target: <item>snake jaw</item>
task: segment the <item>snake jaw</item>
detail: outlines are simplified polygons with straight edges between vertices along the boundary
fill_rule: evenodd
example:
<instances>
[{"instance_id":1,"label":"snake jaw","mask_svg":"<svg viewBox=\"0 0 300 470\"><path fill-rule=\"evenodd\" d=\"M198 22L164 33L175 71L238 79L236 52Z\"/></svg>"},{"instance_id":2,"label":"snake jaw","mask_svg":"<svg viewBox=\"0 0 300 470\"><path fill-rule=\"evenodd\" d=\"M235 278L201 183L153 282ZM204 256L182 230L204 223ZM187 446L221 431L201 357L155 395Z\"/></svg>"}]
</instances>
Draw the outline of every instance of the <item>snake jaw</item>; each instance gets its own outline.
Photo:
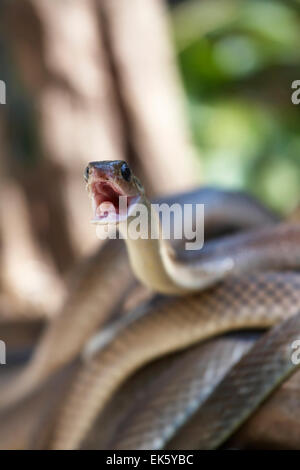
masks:
<instances>
[{"instance_id":1,"label":"snake jaw","mask_svg":"<svg viewBox=\"0 0 300 470\"><path fill-rule=\"evenodd\" d=\"M115 183L109 180L101 179L98 178L88 184L94 213L94 217L92 218L91 223L98 224L116 224L126 220L130 213L131 208L137 200L139 196L129 196ZM123 198L122 202L120 198Z\"/></svg>"}]
</instances>

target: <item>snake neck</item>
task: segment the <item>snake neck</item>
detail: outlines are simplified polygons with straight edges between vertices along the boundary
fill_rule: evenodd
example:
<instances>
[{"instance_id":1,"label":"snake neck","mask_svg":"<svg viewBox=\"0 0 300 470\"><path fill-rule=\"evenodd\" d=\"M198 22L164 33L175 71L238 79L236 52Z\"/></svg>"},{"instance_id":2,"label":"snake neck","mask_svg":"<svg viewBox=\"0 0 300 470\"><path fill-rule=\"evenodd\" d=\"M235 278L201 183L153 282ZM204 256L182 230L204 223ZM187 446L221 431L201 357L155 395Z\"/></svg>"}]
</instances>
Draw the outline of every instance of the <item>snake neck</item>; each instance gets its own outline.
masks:
<instances>
[{"instance_id":1,"label":"snake neck","mask_svg":"<svg viewBox=\"0 0 300 470\"><path fill-rule=\"evenodd\" d=\"M174 255L174 251L168 241L162 239L162 229L159 217L157 212L146 197L142 197L139 203L139 208L144 213L142 214L138 211L138 215L128 217L127 221L119 224L119 230L126 243L130 263L136 277L145 285L149 288L157 292L170 295L175 294L181 294L187 291L181 285L173 280L166 269L166 258L171 260ZM140 215L143 215L143 220L144 226L142 231L143 237L140 232L138 237L133 234L133 228L137 231L140 223Z\"/></svg>"}]
</instances>

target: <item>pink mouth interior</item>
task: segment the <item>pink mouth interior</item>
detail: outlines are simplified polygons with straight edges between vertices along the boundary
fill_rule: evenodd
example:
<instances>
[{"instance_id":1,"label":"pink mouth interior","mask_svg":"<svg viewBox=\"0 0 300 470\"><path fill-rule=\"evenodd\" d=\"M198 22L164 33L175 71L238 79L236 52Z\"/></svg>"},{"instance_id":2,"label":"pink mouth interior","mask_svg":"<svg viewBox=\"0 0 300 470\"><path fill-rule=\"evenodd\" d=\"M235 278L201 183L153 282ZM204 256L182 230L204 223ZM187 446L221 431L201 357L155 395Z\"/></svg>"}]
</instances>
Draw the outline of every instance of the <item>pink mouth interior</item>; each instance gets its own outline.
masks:
<instances>
[{"instance_id":1,"label":"pink mouth interior","mask_svg":"<svg viewBox=\"0 0 300 470\"><path fill-rule=\"evenodd\" d=\"M93 183L92 188L95 204L96 202L97 209L102 203L107 202L111 203L114 207L116 213L118 214L119 212L119 197L123 195L115 190L109 183L102 182L98 183Z\"/></svg>"},{"instance_id":2,"label":"pink mouth interior","mask_svg":"<svg viewBox=\"0 0 300 470\"><path fill-rule=\"evenodd\" d=\"M126 204L126 214L121 214L122 216L127 215L129 207L132 201L137 198L127 196L120 191L119 188L115 187L111 182L107 181L96 181L91 184L91 189L94 202L94 208L95 212L94 217L94 221L99 220L104 220L113 214L120 215L119 200L120 196L127 197Z\"/></svg>"}]
</instances>

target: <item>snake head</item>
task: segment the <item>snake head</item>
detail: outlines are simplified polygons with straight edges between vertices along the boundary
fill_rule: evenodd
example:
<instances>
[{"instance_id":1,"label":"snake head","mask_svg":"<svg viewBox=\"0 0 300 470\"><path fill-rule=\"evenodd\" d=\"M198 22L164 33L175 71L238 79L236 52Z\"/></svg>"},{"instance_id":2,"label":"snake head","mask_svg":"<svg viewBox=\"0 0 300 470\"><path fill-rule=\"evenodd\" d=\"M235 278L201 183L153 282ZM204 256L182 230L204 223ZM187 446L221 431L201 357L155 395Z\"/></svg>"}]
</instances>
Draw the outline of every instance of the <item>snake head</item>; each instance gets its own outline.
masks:
<instances>
[{"instance_id":1,"label":"snake head","mask_svg":"<svg viewBox=\"0 0 300 470\"><path fill-rule=\"evenodd\" d=\"M84 177L87 184L87 189L91 198L94 214L92 223L101 224L116 224L127 219L136 203L138 203L144 192L143 188L137 177L133 174L130 168L126 162L121 160L109 161L90 162L86 168L84 173Z\"/></svg>"}]
</instances>

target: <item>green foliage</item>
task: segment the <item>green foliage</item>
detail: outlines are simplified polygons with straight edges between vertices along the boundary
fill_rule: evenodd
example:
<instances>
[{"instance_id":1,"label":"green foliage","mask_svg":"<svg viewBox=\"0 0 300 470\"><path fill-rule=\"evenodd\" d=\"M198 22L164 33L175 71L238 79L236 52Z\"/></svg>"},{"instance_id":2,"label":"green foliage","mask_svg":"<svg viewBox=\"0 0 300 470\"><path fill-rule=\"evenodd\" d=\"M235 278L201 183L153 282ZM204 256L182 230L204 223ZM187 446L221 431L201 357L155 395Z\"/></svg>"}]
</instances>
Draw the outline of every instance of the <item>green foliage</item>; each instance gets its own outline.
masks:
<instances>
[{"instance_id":1,"label":"green foliage","mask_svg":"<svg viewBox=\"0 0 300 470\"><path fill-rule=\"evenodd\" d=\"M300 78L300 1L244 0L217 0L201 1L191 0L182 3L172 10L171 14L179 64L187 96L187 107L195 141L202 159L206 182L215 183L224 186L246 189L257 195L268 204L281 211L287 211L300 201L300 107L291 103L292 82Z\"/></svg>"}]
</instances>

